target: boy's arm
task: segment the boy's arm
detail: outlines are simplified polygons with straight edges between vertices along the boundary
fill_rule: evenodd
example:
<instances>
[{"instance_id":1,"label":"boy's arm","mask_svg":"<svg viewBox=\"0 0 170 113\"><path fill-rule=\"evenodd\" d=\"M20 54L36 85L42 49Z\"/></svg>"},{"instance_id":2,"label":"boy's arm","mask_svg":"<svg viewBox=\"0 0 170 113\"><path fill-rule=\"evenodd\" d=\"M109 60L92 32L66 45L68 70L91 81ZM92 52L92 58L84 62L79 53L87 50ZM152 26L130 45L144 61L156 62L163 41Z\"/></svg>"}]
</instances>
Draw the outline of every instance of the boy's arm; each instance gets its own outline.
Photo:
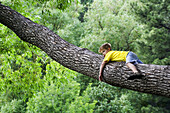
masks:
<instances>
[{"instance_id":1,"label":"boy's arm","mask_svg":"<svg viewBox=\"0 0 170 113\"><path fill-rule=\"evenodd\" d=\"M103 61L100 67L99 76L99 81L102 81L102 75L103 69L105 65L107 62L108 61Z\"/></svg>"}]
</instances>

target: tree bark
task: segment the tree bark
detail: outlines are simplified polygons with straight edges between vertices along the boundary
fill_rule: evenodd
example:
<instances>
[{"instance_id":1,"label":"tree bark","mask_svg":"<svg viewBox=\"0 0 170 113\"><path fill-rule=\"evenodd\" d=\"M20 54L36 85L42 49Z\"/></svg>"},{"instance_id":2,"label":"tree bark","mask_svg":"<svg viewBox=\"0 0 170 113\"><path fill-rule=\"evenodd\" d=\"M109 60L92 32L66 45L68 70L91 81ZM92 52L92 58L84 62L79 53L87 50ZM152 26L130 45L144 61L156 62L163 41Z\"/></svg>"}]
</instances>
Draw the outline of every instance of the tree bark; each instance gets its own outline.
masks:
<instances>
[{"instance_id":1,"label":"tree bark","mask_svg":"<svg viewBox=\"0 0 170 113\"><path fill-rule=\"evenodd\" d=\"M42 49L49 56L54 60L66 67L70 69L78 72L98 80L99 67L103 59L103 56L90 51L89 50L85 48L81 48L69 43L61 38L46 27L33 22L29 19L23 16L17 12L8 7L1 4L0 5L0 23L4 24L6 26L16 33L19 38ZM106 65L104 69L103 74L104 82L105 82L111 85L129 89L136 91L153 94L169 97L170 97L170 66L161 65L143 64L137 65L138 69L142 72L145 77L144 77L140 79L129 80L126 78L134 73L129 69L126 67L124 62L111 62Z\"/></svg>"}]
</instances>

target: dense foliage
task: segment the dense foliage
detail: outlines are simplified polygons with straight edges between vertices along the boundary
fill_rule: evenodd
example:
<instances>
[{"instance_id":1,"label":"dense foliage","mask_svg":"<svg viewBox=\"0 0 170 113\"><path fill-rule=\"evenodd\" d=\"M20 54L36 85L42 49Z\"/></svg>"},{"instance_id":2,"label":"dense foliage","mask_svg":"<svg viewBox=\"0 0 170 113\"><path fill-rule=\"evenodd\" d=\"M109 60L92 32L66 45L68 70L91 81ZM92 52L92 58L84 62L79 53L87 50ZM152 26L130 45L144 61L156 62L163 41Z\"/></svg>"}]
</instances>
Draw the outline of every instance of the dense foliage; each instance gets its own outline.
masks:
<instances>
[{"instance_id":1,"label":"dense foliage","mask_svg":"<svg viewBox=\"0 0 170 113\"><path fill-rule=\"evenodd\" d=\"M169 16L170 7L169 3L170 3L168 0L139 0L142 2L137 3L133 3L132 6L135 13L138 17L137 19L146 25L143 33L138 42L139 48L142 51L139 51L139 54L143 54L145 57L147 63L162 64L166 65L170 65L170 22L170 14ZM149 60L148 58L149 56Z\"/></svg>"},{"instance_id":2,"label":"dense foliage","mask_svg":"<svg viewBox=\"0 0 170 113\"><path fill-rule=\"evenodd\" d=\"M0 108L2 113L34 113L38 112L43 113L61 112L65 113L104 113L118 113L132 113L136 112L145 113L170 113L170 99L153 95L136 92L111 86L107 84L96 81L78 73L70 70L62 66L51 59L43 52L38 48L22 41L9 29L1 24L0 25ZM4 4L8 6L39 24L46 26L58 34L64 39L73 44L85 48L87 48L97 53L99 46L105 42L110 42L113 46L113 50L127 50L134 51L144 63L160 64L169 65L170 63L170 54L169 45L170 41L169 28L170 30L169 21L169 4L168 0L85 0L78 1L70 0L66 0L67 2L63 0L11 0L1 0L3 5Z\"/></svg>"}]
</instances>

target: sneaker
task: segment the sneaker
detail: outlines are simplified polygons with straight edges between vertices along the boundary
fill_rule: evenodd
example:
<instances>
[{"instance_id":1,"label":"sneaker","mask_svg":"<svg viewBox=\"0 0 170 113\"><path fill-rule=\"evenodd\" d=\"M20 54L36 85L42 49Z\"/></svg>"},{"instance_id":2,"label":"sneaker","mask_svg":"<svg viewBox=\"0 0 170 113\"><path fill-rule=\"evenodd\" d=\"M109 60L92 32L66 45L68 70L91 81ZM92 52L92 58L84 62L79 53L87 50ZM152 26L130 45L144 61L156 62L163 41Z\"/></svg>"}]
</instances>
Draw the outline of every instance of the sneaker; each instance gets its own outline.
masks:
<instances>
[{"instance_id":1,"label":"sneaker","mask_svg":"<svg viewBox=\"0 0 170 113\"><path fill-rule=\"evenodd\" d=\"M141 79L142 79L143 75L141 73L137 72L133 74L128 78L128 80Z\"/></svg>"}]
</instances>

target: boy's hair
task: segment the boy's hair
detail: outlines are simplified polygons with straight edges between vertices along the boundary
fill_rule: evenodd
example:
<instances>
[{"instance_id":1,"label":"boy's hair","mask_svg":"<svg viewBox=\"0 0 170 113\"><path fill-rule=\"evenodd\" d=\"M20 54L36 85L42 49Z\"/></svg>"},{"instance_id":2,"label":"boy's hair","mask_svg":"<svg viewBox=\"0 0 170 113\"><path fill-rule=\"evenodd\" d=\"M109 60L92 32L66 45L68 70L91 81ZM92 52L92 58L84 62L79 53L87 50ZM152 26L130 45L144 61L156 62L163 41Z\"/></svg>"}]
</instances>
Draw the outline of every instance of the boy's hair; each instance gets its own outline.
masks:
<instances>
[{"instance_id":1,"label":"boy's hair","mask_svg":"<svg viewBox=\"0 0 170 113\"><path fill-rule=\"evenodd\" d=\"M111 44L109 43L103 43L105 44L101 45L98 52L101 53L102 53L102 50L105 49L109 49L110 48L111 50Z\"/></svg>"}]
</instances>

